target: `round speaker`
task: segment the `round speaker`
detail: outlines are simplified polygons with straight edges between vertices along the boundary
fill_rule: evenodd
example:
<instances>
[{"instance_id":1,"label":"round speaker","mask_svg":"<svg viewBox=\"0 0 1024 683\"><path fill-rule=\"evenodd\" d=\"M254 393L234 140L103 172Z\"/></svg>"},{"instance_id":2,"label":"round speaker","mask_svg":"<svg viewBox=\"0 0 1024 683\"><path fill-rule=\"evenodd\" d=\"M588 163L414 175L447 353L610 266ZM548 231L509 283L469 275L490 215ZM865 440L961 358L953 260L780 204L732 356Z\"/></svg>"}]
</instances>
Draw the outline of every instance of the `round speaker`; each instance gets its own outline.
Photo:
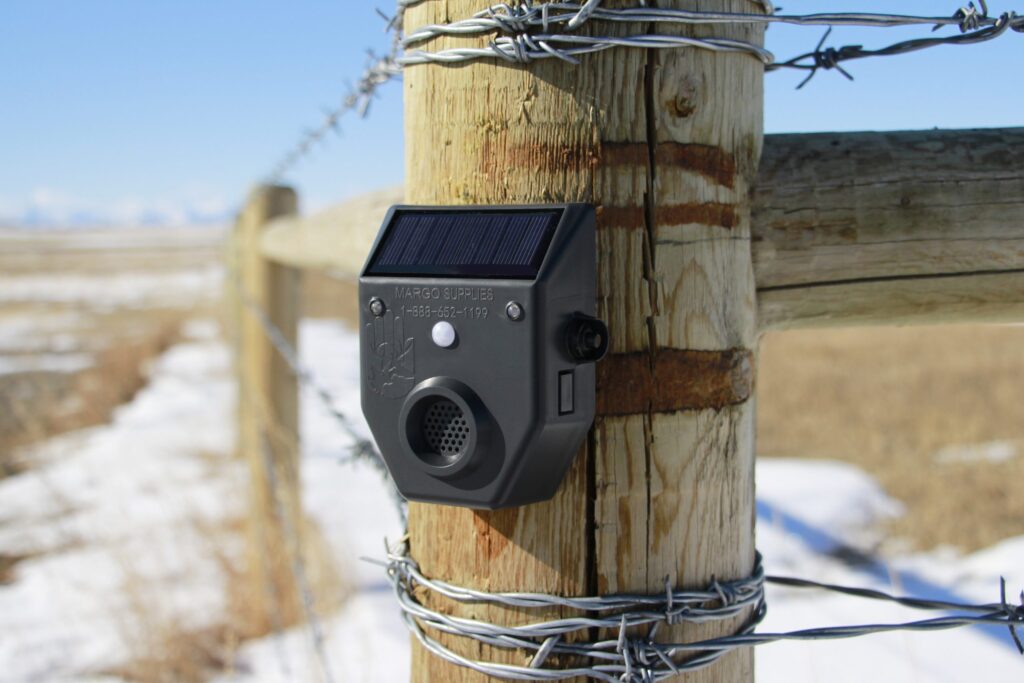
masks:
<instances>
[{"instance_id":1,"label":"round speaker","mask_svg":"<svg viewBox=\"0 0 1024 683\"><path fill-rule=\"evenodd\" d=\"M453 458L463 454L471 436L471 427L462 409L454 402L446 398L439 398L432 401L423 414L421 426L425 443L434 453L443 458Z\"/></svg>"},{"instance_id":2,"label":"round speaker","mask_svg":"<svg viewBox=\"0 0 1024 683\"><path fill-rule=\"evenodd\" d=\"M479 463L480 445L490 443L491 417L477 395L462 383L448 378L433 378L418 385L408 396L399 415L400 436L413 461L433 476L444 478L456 478L468 475Z\"/></svg>"}]
</instances>

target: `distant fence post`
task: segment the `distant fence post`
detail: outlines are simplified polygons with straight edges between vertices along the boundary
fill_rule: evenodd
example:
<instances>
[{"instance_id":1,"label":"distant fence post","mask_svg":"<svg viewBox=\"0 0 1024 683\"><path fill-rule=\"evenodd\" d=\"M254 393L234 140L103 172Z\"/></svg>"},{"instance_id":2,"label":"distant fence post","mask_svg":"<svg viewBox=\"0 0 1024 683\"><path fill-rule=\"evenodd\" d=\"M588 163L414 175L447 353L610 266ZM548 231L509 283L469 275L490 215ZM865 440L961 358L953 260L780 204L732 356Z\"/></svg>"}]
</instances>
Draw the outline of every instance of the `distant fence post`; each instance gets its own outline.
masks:
<instances>
[{"instance_id":1,"label":"distant fence post","mask_svg":"<svg viewBox=\"0 0 1024 683\"><path fill-rule=\"evenodd\" d=\"M247 519L247 575L252 582L245 590L249 626L260 631L296 622L301 616L301 604L293 581L286 549L291 545L279 512L290 515L292 529L301 530L301 505L298 481L298 385L294 376L266 333L261 315L278 329L294 348L296 344L300 305L301 271L265 259L260 250L261 233L272 219L297 213L297 196L293 189L281 186L258 186L251 193L234 227L228 257L228 302L235 343L235 369L238 385L237 444L239 454L247 460L250 473L249 507Z\"/></svg>"}]
</instances>

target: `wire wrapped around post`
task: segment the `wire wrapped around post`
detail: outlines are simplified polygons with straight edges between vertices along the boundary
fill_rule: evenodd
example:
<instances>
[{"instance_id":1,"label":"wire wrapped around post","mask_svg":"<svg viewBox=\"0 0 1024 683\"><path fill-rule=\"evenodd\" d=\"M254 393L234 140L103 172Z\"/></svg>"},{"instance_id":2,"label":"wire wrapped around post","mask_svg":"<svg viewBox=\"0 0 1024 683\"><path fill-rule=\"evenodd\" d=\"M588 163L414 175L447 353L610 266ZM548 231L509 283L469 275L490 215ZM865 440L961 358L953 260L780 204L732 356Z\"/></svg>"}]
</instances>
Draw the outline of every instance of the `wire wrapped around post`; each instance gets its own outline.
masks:
<instances>
[{"instance_id":1,"label":"wire wrapped around post","mask_svg":"<svg viewBox=\"0 0 1024 683\"><path fill-rule=\"evenodd\" d=\"M658 594L569 597L532 593L496 593L462 587L425 577L409 555L405 538L388 555L385 567L407 626L419 643L434 655L456 665L505 680L558 681L584 676L607 683L649 683L707 667L732 650L776 642L844 639L894 631L938 631L982 624L1006 625L1017 648L1024 651L1017 629L1024 627L1024 591L1019 606L1007 602L1005 581L1001 581L1000 602L980 605L895 596L878 590L843 586L787 577L766 576L760 554L749 577L734 581L712 583L702 591L674 588L666 577L666 590ZM957 613L913 622L820 627L781 633L754 632L766 615L765 583L796 589L815 589L922 610ZM580 616L504 626L480 620L454 617L427 607L422 593L435 593L453 601L544 611L556 607L580 611ZM750 618L732 635L692 642L662 643L654 641L660 626L728 620L753 607ZM522 666L476 660L457 654L429 634L433 630L501 648L522 650L529 662ZM615 638L593 639L590 634L601 631L617 633ZM559 668L551 659L573 663Z\"/></svg>"}]
</instances>

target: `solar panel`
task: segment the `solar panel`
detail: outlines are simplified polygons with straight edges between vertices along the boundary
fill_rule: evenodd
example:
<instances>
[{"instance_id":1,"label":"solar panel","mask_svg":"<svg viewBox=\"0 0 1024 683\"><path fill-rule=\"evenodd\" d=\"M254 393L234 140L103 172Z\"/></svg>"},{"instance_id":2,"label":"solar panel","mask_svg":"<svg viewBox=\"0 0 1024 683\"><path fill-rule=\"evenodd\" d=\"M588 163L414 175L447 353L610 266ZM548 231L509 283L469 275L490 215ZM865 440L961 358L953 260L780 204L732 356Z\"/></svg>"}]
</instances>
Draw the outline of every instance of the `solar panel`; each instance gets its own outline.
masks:
<instances>
[{"instance_id":1,"label":"solar panel","mask_svg":"<svg viewBox=\"0 0 1024 683\"><path fill-rule=\"evenodd\" d=\"M467 277L529 279L536 277L562 212L558 210L541 210L512 212L496 210L462 211L409 211L397 210L376 250L366 274L380 275Z\"/></svg>"}]
</instances>

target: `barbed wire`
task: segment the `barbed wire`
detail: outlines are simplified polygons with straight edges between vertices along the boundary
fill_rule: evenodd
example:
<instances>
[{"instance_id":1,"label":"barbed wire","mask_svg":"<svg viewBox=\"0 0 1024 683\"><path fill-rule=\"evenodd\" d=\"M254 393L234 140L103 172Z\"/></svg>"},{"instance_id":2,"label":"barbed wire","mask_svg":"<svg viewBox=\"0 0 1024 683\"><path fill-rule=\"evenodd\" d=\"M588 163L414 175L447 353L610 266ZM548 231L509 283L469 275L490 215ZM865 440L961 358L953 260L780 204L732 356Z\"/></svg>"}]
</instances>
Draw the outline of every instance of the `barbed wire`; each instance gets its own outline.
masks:
<instances>
[{"instance_id":1,"label":"barbed wire","mask_svg":"<svg viewBox=\"0 0 1024 683\"><path fill-rule=\"evenodd\" d=\"M337 408L337 401L332 394L301 361L297 350L278 326L274 324L267 312L244 291L237 277L235 286L239 299L243 305L256 319L265 335L285 363L289 372L301 387L311 392L317 399L322 408L351 440L347 455L338 458L339 463L362 462L370 465L384 478L392 491L403 526L406 520L405 502L399 493L383 460L374 443L360 434L349 416Z\"/></svg>"},{"instance_id":2,"label":"barbed wire","mask_svg":"<svg viewBox=\"0 0 1024 683\"><path fill-rule=\"evenodd\" d=\"M382 86L400 75L402 66L397 61L402 48L401 39L406 5L399 0L398 8L394 16L389 17L377 10L386 21L385 32L392 35L392 44L388 54L379 57L373 50L367 50L367 62L360 78L352 85L337 107L326 111L320 124L304 132L296 144L287 151L275 165L263 182L276 185L294 166L314 149L332 132L340 132L339 122L348 112L356 112L361 118L366 116L375 97Z\"/></svg>"},{"instance_id":3,"label":"barbed wire","mask_svg":"<svg viewBox=\"0 0 1024 683\"><path fill-rule=\"evenodd\" d=\"M327 111L321 123L316 127L305 132L294 147L288 150L274 167L265 180L266 184L276 184L303 158L308 154L330 133L339 131L339 122L346 113L356 111L361 116L366 116L379 87L396 77L400 71L393 54L378 58L373 52L368 52L369 62L360 78L337 108Z\"/></svg>"},{"instance_id":4,"label":"barbed wire","mask_svg":"<svg viewBox=\"0 0 1024 683\"><path fill-rule=\"evenodd\" d=\"M297 529L298 521L289 514L281 500L275 463L266 430L260 429L260 446L262 462L267 475L272 512L285 537L287 544L285 551L290 560L290 568L294 583L300 597L300 602L309 630L312 646L325 683L334 683L335 679L331 669L325 646L324 631L315 606L315 600L302 555L302 546Z\"/></svg>"},{"instance_id":5,"label":"barbed wire","mask_svg":"<svg viewBox=\"0 0 1024 683\"><path fill-rule=\"evenodd\" d=\"M271 508L271 513L286 541L285 552L289 559L289 569L309 631L311 643L325 683L335 683L326 652L323 630L315 605L315 598L308 580L308 574L302 554L303 546L297 530L300 520L293 519L282 503L277 471L268 433L273 423L266 405L250 392L243 373L239 375L240 383L238 398L256 412L258 423L258 445L261 464L265 473ZM264 578L264 589L270 601L269 617L275 650L281 671L286 680L292 680L292 673L283 639L283 625L281 615L283 599L278 585L273 576L271 554L272 539L268 527L261 525L259 562ZM229 280L234 295L255 315L270 318L249 296L238 274ZM233 337L233 348L236 358L242 358L244 340L242 334L238 330ZM235 253L230 256L237 262L239 255ZM283 338L281 331L276 332Z\"/></svg>"},{"instance_id":6,"label":"barbed wire","mask_svg":"<svg viewBox=\"0 0 1024 683\"><path fill-rule=\"evenodd\" d=\"M530 0L515 4L500 3L474 14L471 18L424 26L407 33L401 44L407 50L397 61L402 67L432 63L449 64L495 57L518 64L552 57L578 64L578 56L619 47L650 49L693 47L714 51L747 53L763 62L767 71L790 69L809 71L809 75L797 88L803 87L820 69L837 69L849 79L853 77L839 66L842 62L869 57L898 55L944 45L976 44L997 38L1009 30L1024 32L1024 17L1010 11L995 17L989 16L986 2L980 1L980 8L972 2L948 16L925 16L853 12L788 15L776 14L770 3L760 3L765 13L730 13L647 7L606 8L597 0L535 4ZM662 34L640 34L627 36L587 35L572 33L592 21L619 23L701 25L744 24L786 24L806 26L828 26L829 30L816 49L782 62L776 62L771 52L752 42L722 37L695 38ZM866 49L860 45L824 48L824 43L834 26L889 27L929 25L935 30L951 26L959 28L961 34L902 41L880 49ZM482 35L493 32L500 33L487 46L446 48L435 52L407 49L442 36ZM409 4L418 4L419 0L410 0Z\"/></svg>"},{"instance_id":7,"label":"barbed wire","mask_svg":"<svg viewBox=\"0 0 1024 683\"><path fill-rule=\"evenodd\" d=\"M430 63L450 64L494 57L515 63L526 63L540 59L557 58L576 64L579 56L619 47L662 49L689 47L729 53L746 53L760 60L769 72L787 68L810 72L797 87L802 88L818 71L835 69L851 80L853 76L840 66L843 62L870 57L898 55L944 45L976 44L994 39L1011 30L1024 33L1024 18L1012 12L991 18L985 0L963 6L950 16L922 16L856 12L797 15L778 15L769 0L752 0L761 6L764 13L738 13L693 11L645 6L609 9L598 0L536 4L529 0L517 4L499 3L479 12L469 19L420 27L402 36L406 9L419 4L424 0L398 0L396 13L387 19L385 30L392 35L392 47L383 58L370 51L364 72L336 108L326 111L320 124L304 132L296 144L284 154L265 179L269 185L278 182L332 132L339 132L339 122L349 111L365 117L380 87L399 76L405 67ZM704 25L741 24L786 24L830 27L815 49L779 63L770 52L756 43L732 38L712 37L701 38L660 34L621 36L595 36L570 33L550 33L552 27L574 32L593 20L618 23ZM860 45L823 47L834 26L888 27L930 25L935 28L957 26L962 34L902 41L873 51ZM485 34L493 32L503 33L486 46L450 48L434 52L409 48L440 36ZM542 33L530 33L539 27Z\"/></svg>"},{"instance_id":8,"label":"barbed wire","mask_svg":"<svg viewBox=\"0 0 1024 683\"><path fill-rule=\"evenodd\" d=\"M466 588L425 577L408 554L407 538L383 562L408 628L424 648L446 661L490 676L523 681L556 681L585 676L608 683L649 683L707 667L732 650L786 640L797 641L842 639L895 631L938 631L985 623L1006 626L1022 655L1024 648L1016 629L1024 625L1024 591L1019 606L1007 602L1005 580L1001 581L999 603L978 605L902 597L871 589L854 588L787 577L766 576L759 553L751 576L733 582L712 581L705 590L683 590L672 587L667 577L664 593L571 598L538 593L499 593ZM794 588L823 590L868 599L889 602L915 609L958 613L912 622L821 627L781 633L756 633L755 628L766 617L765 583ZM522 610L574 610L584 614L510 626L448 615L426 606L429 592L460 603L485 604ZM529 663L524 666L484 661L461 656L427 633L428 629L480 644L529 654ZM701 624L735 619L750 614L732 635L692 642L666 643L656 641L659 628L684 624ZM561 655L576 663L562 668L544 667L546 662ZM613 639L599 633L617 633Z\"/></svg>"},{"instance_id":9,"label":"barbed wire","mask_svg":"<svg viewBox=\"0 0 1024 683\"><path fill-rule=\"evenodd\" d=\"M406 34L402 41L404 48L444 35L475 35L498 31L513 33L540 27L545 32L559 25L575 30L591 19L617 23L703 25L738 24L788 24L810 26L892 27L922 25L934 27L956 26L965 31L995 25L1000 19L987 17L987 8L980 10L972 5L961 8L951 16L928 16L851 12L818 13L803 15L782 15L771 12L757 13L719 12L642 6L610 9L600 7L600 2L586 4L559 2L536 5L532 1L513 4L502 3L476 13L471 18L444 24L426 25Z\"/></svg>"},{"instance_id":10,"label":"barbed wire","mask_svg":"<svg viewBox=\"0 0 1024 683\"><path fill-rule=\"evenodd\" d=\"M815 49L784 62L774 64L768 67L769 71L788 68L809 71L808 75L796 88L801 89L814 77L819 69L835 69L851 81L855 78L840 65L844 62L870 57L891 56L906 54L943 45L971 45L989 41L999 37L1008 30L1024 33L1024 16L1019 16L1014 13L1006 13L995 19L984 18L990 25L981 24L985 28L977 28L979 18L967 16L964 20L964 26L976 28L962 28L963 34L942 37L913 39L899 42L883 48L873 50L867 49L860 45L850 45L837 48L823 48L832 31L831 27L827 30Z\"/></svg>"},{"instance_id":11,"label":"barbed wire","mask_svg":"<svg viewBox=\"0 0 1024 683\"><path fill-rule=\"evenodd\" d=\"M377 10L386 22L385 31L392 36L391 49L382 57L370 50L363 73L337 107L326 111L320 124L305 131L265 177L266 184L276 184L332 132L338 132L340 120L351 111L365 117L381 86L399 77L405 67L431 63L450 64L494 58L520 64L554 57L577 65L579 56L621 47L647 49L697 48L722 53L746 53L764 63L767 73L785 69L809 72L796 88L802 88L821 70L835 70L852 81L854 76L841 66L844 62L871 57L896 56L944 45L968 45L990 41L1011 30L1024 33L1024 18L1013 11L990 17L986 0L968 3L949 16L930 16L853 12L816 13L801 15L777 14L771 0L750 0L762 8L761 13L717 12L648 7L640 0L638 7L604 8L601 0L534 4L533 0L495 4L466 19L420 27L403 35L406 10L426 0L396 0L397 12L391 17ZM722 37L692 37L663 34L645 34L625 36L589 35L574 33L592 21L615 23L696 25L775 24L829 27L815 49L780 62L769 51L754 42ZM959 28L961 34L905 40L875 50L859 45L824 47L834 26L880 27L922 26ZM473 36L495 32L501 34L482 47L459 47L433 51L410 48L442 36Z\"/></svg>"}]
</instances>

